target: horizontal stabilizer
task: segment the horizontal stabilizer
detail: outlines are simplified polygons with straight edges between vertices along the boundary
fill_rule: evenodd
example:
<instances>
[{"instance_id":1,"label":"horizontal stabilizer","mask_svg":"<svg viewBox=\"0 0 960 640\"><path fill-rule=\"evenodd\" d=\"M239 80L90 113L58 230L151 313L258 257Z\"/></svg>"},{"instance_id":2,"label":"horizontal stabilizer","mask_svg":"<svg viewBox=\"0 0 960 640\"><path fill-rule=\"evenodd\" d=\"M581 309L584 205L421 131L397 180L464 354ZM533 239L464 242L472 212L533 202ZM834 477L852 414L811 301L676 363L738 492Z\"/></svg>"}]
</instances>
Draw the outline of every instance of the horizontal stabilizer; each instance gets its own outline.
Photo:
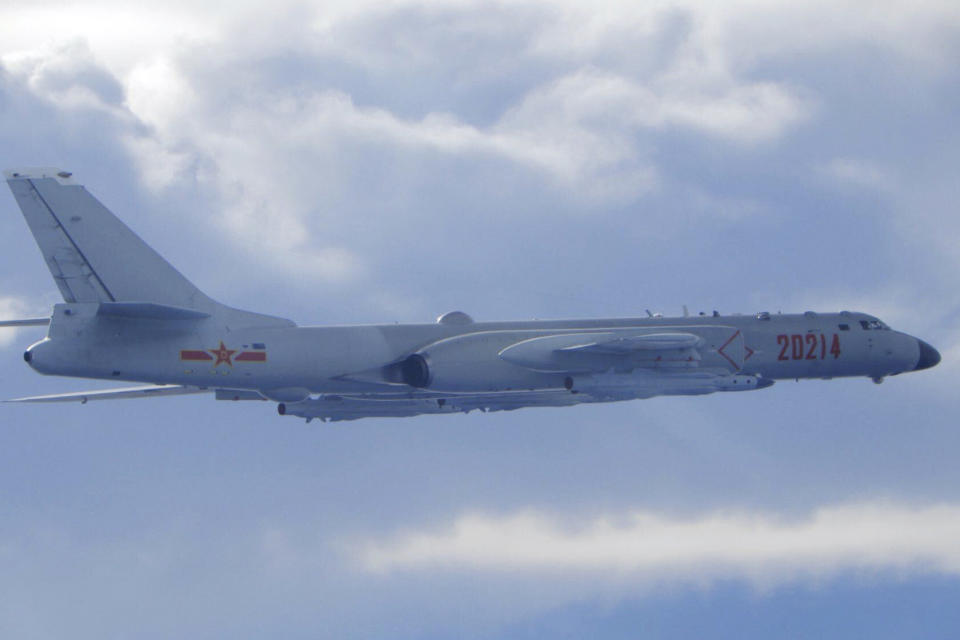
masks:
<instances>
[{"instance_id":1,"label":"horizontal stabilizer","mask_svg":"<svg viewBox=\"0 0 960 640\"><path fill-rule=\"evenodd\" d=\"M148 319L177 320L181 319L188 320L208 318L210 314L195 310L182 307L143 302L106 302L99 305L97 315L133 319L141 318Z\"/></svg>"},{"instance_id":2,"label":"horizontal stabilizer","mask_svg":"<svg viewBox=\"0 0 960 640\"><path fill-rule=\"evenodd\" d=\"M3 401L13 403L41 403L74 402L85 403L92 400L100 400L123 399L195 394L212 392L208 388L177 385L148 385L144 386L82 392L76 392L19 398Z\"/></svg>"},{"instance_id":3,"label":"horizontal stabilizer","mask_svg":"<svg viewBox=\"0 0 960 640\"><path fill-rule=\"evenodd\" d=\"M24 319L0 321L0 327L13 327L36 326L47 326L50 322L50 318L33 318L31 319Z\"/></svg>"}]
</instances>

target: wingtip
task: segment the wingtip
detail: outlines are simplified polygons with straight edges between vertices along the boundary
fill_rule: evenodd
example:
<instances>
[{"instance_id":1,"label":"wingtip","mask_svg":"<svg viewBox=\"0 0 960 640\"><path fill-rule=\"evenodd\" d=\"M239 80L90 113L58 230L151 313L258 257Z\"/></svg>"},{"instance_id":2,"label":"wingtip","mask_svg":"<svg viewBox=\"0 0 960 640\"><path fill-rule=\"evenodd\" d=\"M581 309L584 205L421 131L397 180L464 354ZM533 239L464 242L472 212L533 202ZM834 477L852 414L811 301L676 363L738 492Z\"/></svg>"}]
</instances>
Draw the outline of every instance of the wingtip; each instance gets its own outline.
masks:
<instances>
[{"instance_id":1,"label":"wingtip","mask_svg":"<svg viewBox=\"0 0 960 640\"><path fill-rule=\"evenodd\" d=\"M8 181L33 179L50 178L56 179L59 183L67 185L74 185L79 184L73 177L72 172L62 169L54 167L21 167L8 169L3 171L4 178Z\"/></svg>"}]
</instances>

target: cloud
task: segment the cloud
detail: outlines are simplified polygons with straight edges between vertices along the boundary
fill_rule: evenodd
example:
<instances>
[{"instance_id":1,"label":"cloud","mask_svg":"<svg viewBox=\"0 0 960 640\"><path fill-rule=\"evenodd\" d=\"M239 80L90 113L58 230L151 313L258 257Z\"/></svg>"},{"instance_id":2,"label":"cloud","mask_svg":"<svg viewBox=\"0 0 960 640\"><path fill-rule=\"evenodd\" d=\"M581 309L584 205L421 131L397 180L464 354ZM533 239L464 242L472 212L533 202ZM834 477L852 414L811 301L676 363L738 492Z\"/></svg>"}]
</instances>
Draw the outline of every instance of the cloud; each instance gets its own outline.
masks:
<instances>
[{"instance_id":1,"label":"cloud","mask_svg":"<svg viewBox=\"0 0 960 640\"><path fill-rule=\"evenodd\" d=\"M123 76L141 56L151 56L189 42L208 41L218 35L211 27L217 23L217 11L207 3L201 5L185 2L169 2L157 7L133 6L126 3L107 0L94 0L78 5L62 2L53 2L40 5L24 3L3 8L4 19L0 24L0 39L3 43L0 53L8 55L29 55L54 43L60 44L75 41L80 35L96 57L107 64L111 71Z\"/></svg>"},{"instance_id":2,"label":"cloud","mask_svg":"<svg viewBox=\"0 0 960 640\"><path fill-rule=\"evenodd\" d=\"M960 30L960 11L955 3L945 0L926 0L917 3L902 0L886 3L882 10L875 10L855 0L832 2L821 0L799 4L787 2L759 2L755 0L743 0L705 8L702 13L717 43L741 64L755 63L773 58L779 60L799 54L835 53L852 47L873 49L878 52L890 53L924 71L937 73L948 71L956 54L956 37Z\"/></svg>"},{"instance_id":3,"label":"cloud","mask_svg":"<svg viewBox=\"0 0 960 640\"><path fill-rule=\"evenodd\" d=\"M217 237L228 253L255 262L243 280L286 281L316 295L377 288L368 297L379 316L388 290L416 315L427 313L421 292L446 286L434 264L459 266L462 280L480 263L513 274L510 259L523 254L547 274L568 272L573 239L617 235L616 267L635 269L662 264L670 244L704 255L731 254L727 247L703 246L746 218L779 218L800 199L792 191L856 197L865 193L904 213L878 221L886 226L903 222L903 235L918 245L929 244L931 224L914 225L918 209L940 213L953 193L935 184L914 191L937 201L922 208L905 188L918 182L898 166L908 154L896 149L847 149L842 135L851 128L834 122L837 88L820 80L831 77L818 56L829 56L840 66L875 48L921 68L938 67L937 45L952 41L957 12L946 3L925 3L901 21L880 12L865 17L873 31L856 19L828 20L862 13L854 3L840 4L833 12L781 3L735 2L718 9L691 2L645 5L621 1L487 4L471 2L323 3L283 2L277 10L242 1L227 11L177 2L140 14L107 0L84 7L17 8L0 27L0 57L15 88L39 99L80 144L88 143L86 121L93 118L107 134L90 146L116 144L144 187L187 220L196 219L198 235ZM831 225L832 238L798 268L821 263L844 242L844 228L859 221L841 219ZM754 225L738 243L774 246L773 234L790 239L788 230ZM864 86L873 117L881 124L904 121ZM113 11L132 27L116 35L98 25ZM587 263L577 268L587 282L609 275ZM931 239L941 254L953 257L945 232ZM50 20L43 39L25 37L28 27ZM26 147L57 156L20 131ZM501 288L488 286L487 305L502 297ZM651 265L635 265L636 255L647 255ZM81 25L82 42L66 27ZM489 229L506 224L511 232L494 234Z\"/></svg>"},{"instance_id":4,"label":"cloud","mask_svg":"<svg viewBox=\"0 0 960 640\"><path fill-rule=\"evenodd\" d=\"M828 577L845 571L873 572L882 571L932 573L960 575L960 548L955 544L960 534L960 506L951 504L920 507L881 503L863 503L820 508L806 519L789 521L768 513L718 512L687 520L643 511L598 518L575 526L532 511L506 516L470 514L459 517L446 531L413 532L368 544L357 551L357 561L366 570L379 573L436 570L495 572L528 572L565 575L572 579L581 574L605 575L616 581L628 576L639 582L711 583L728 579L740 579L765 588L800 579Z\"/></svg>"},{"instance_id":5,"label":"cloud","mask_svg":"<svg viewBox=\"0 0 960 640\"><path fill-rule=\"evenodd\" d=\"M774 82L750 82L735 77L712 52L703 61L694 44L675 57L668 54L648 79L612 63L606 70L589 60L573 60L574 68L542 83L535 76L520 86L519 99L492 116L489 127L476 127L459 116L458 110L425 109L417 118L398 116L389 97L377 108L355 106L352 97L364 74L390 72L401 58L407 62L396 72L404 76L417 67L416 92L411 85L398 88L397 97L410 99L418 92L434 93L452 73L475 75L489 68L490 52L519 59L512 68L500 68L492 84L516 83L548 55L541 45L530 48L528 38L550 33L581 15L575 5L561 5L554 12L535 2L516 8L497 7L498 23L517 21L525 30L506 40L477 16L489 10L481 5L407 2L386 9L355 11L329 6L285 12L271 12L271 29L284 31L286 39L244 39L244 51L237 56L234 32L264 18L250 7L242 7L237 16L200 35L177 39L173 34L196 31L179 6L162 19L150 20L167 39L154 37L144 53L119 53L103 46L104 34L88 30L89 48L105 57L128 93L127 105L141 121L151 124L159 147L189 147L206 158L221 160L221 144L236 136L247 138L251 131L237 128L249 114L266 122L282 114L288 133L311 137L314 145L332 140L316 136L318 119L345 126L337 140L366 133L374 148L421 146L452 156L473 153L490 154L549 173L577 194L597 181L611 183L616 188L596 190L598 194L642 193L651 181L650 160L631 151L630 137L643 128L680 127L742 143L774 140L809 113L808 105L791 89ZM316 78L297 85L295 93L269 85L274 57L288 56L291 43L303 44L301 61L317 68ZM620 34L625 6L615 5L597 13L607 19L593 21L594 40L601 42L609 29ZM659 10L635 18L648 23L653 46L664 46L656 36L671 25L661 23ZM354 78L331 78L327 67L335 65L354 70ZM453 43L464 56L444 56L441 51ZM450 32L464 34L459 43L448 42ZM303 158L297 153L283 163L289 167ZM262 109L276 100L286 105L279 109ZM35 50L6 55L37 57ZM491 45L465 48L464 40ZM275 135L276 128L266 124L263 135ZM556 47L549 56L564 58ZM237 81L249 85L238 93Z\"/></svg>"},{"instance_id":6,"label":"cloud","mask_svg":"<svg viewBox=\"0 0 960 640\"><path fill-rule=\"evenodd\" d=\"M823 174L841 184L859 188L882 192L889 189L891 178L880 168L868 162L852 158L835 158L819 169Z\"/></svg>"},{"instance_id":7,"label":"cloud","mask_svg":"<svg viewBox=\"0 0 960 640\"><path fill-rule=\"evenodd\" d=\"M774 83L737 83L731 79L715 87L706 86L697 79L668 74L647 84L641 83L622 75L588 67L572 73L551 84L534 89L519 106L506 114L500 126L530 132L553 129L551 137L561 140L574 133L568 143L570 155L575 150L594 159L593 164L613 164L629 157L621 149L632 140L631 135L647 129L655 130L670 127L687 128L736 143L750 144L774 140L808 115L810 108L788 89ZM593 136L597 142L585 146L577 134Z\"/></svg>"},{"instance_id":8,"label":"cloud","mask_svg":"<svg viewBox=\"0 0 960 640\"><path fill-rule=\"evenodd\" d=\"M657 153L660 136L682 131L739 147L776 144L814 113L811 100L802 90L773 80L751 81L687 60L678 67L669 55L649 76L577 60L544 72L544 52L530 50L529 39L552 23L551 13L536 4L517 9L497 8L498 22L523 25L507 38L494 29L468 28L485 9L475 5L405 3L373 11L301 10L292 19L270 18L270 29L285 31L285 39L255 39L239 54L229 36L170 50L163 56L138 60L124 79L128 107L151 131L127 135L127 146L146 185L158 191L192 179L202 188L232 241L273 270L335 287L363 284L396 257L396 247L423 244L437 263L459 262L465 255L449 234L477 235L453 229L451 211L467 222L482 215L489 223L513 225L512 243L538 234L537 225L556 224L556 215L605 216L605 208L629 206L660 191L675 206L695 200L682 217L662 216L657 233L683 225L690 217L730 219L729 204L746 200L662 182ZM223 27L226 31L253 19L247 16ZM491 58L512 60L511 65L490 65ZM583 235L575 228L557 235ZM449 33L465 33L454 43ZM459 54L443 54L452 45Z\"/></svg>"},{"instance_id":9,"label":"cloud","mask_svg":"<svg viewBox=\"0 0 960 640\"><path fill-rule=\"evenodd\" d=\"M4 62L14 76L23 79L33 92L64 109L89 108L110 110L123 102L123 87L115 77L97 63L85 41L74 39L55 46L47 46L36 51L5 56Z\"/></svg>"}]
</instances>

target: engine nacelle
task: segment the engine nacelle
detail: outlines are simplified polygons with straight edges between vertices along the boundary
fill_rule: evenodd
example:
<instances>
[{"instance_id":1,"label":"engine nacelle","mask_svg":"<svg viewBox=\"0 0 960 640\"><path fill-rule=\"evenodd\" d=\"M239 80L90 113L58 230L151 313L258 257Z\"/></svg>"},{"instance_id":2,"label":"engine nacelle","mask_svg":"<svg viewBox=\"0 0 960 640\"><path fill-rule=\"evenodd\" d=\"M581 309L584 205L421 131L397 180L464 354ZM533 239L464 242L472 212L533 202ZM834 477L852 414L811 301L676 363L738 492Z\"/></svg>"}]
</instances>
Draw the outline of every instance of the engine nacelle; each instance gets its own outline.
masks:
<instances>
[{"instance_id":1,"label":"engine nacelle","mask_svg":"<svg viewBox=\"0 0 960 640\"><path fill-rule=\"evenodd\" d=\"M527 389L559 386L563 376L555 374L551 375L527 370L512 366L498 358L489 356L490 350L473 357L469 350L442 349L435 354L433 348L422 352L415 353L383 370L384 378L392 382L399 382L418 389L429 389L435 391L469 392L496 391L514 389Z\"/></svg>"},{"instance_id":2,"label":"engine nacelle","mask_svg":"<svg viewBox=\"0 0 960 640\"><path fill-rule=\"evenodd\" d=\"M455 392L479 392L559 387L564 379L562 374L549 374L516 366L501 359L497 354L506 347L529 336L529 332L502 331L468 334L446 339L430 345L382 369L382 378L389 382L405 384L415 388Z\"/></svg>"}]
</instances>

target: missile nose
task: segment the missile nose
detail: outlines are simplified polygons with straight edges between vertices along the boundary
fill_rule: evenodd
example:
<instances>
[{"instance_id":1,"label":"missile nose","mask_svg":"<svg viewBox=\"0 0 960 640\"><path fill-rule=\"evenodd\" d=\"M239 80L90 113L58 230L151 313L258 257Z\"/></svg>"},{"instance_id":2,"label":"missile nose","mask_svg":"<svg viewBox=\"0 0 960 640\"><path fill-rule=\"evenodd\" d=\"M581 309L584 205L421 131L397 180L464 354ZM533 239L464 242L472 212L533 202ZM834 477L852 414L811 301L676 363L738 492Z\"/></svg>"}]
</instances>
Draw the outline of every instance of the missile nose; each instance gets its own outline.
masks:
<instances>
[{"instance_id":1,"label":"missile nose","mask_svg":"<svg viewBox=\"0 0 960 640\"><path fill-rule=\"evenodd\" d=\"M919 358L914 370L921 370L930 368L938 364L941 359L939 352L933 347L927 343L918 339L918 341L920 352Z\"/></svg>"}]
</instances>

